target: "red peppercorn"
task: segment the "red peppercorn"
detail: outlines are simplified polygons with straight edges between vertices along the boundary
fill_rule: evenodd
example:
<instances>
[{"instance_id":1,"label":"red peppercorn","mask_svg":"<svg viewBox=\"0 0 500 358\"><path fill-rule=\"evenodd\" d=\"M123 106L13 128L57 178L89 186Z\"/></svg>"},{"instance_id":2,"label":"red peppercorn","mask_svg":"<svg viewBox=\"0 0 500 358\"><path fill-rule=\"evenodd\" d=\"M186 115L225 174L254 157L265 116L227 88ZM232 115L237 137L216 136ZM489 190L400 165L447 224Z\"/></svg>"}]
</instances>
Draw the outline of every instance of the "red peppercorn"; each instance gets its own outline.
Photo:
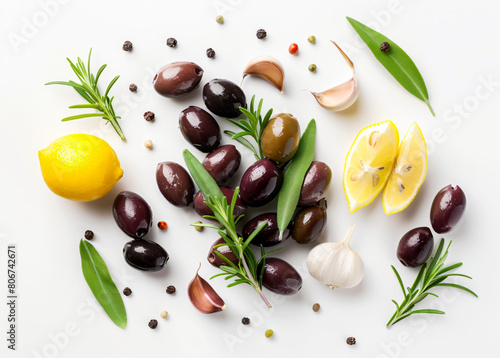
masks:
<instances>
[{"instance_id":1,"label":"red peppercorn","mask_svg":"<svg viewBox=\"0 0 500 358\"><path fill-rule=\"evenodd\" d=\"M298 51L298 45L296 43L292 43L289 47L289 53L293 55L297 53Z\"/></svg>"},{"instance_id":2,"label":"red peppercorn","mask_svg":"<svg viewBox=\"0 0 500 358\"><path fill-rule=\"evenodd\" d=\"M158 227L162 230L166 230L167 228L167 223L164 221L159 221L158 223Z\"/></svg>"}]
</instances>

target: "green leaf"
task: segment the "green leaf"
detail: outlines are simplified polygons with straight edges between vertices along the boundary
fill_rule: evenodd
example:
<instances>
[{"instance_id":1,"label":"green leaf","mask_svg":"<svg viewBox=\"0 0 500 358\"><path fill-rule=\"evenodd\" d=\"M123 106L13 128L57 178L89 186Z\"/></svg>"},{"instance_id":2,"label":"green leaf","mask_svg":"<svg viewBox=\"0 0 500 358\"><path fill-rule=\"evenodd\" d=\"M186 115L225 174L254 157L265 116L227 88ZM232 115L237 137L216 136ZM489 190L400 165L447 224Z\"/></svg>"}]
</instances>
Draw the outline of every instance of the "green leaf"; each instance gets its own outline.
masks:
<instances>
[{"instance_id":1,"label":"green leaf","mask_svg":"<svg viewBox=\"0 0 500 358\"><path fill-rule=\"evenodd\" d=\"M116 82L119 78L120 77L118 74L117 76L113 78L113 79L109 84L105 92L104 97L107 97L109 92L110 91L112 87Z\"/></svg>"},{"instance_id":2,"label":"green leaf","mask_svg":"<svg viewBox=\"0 0 500 358\"><path fill-rule=\"evenodd\" d=\"M316 123L313 118L309 123L300 140L298 148L296 153L292 159L288 168L285 173L283 183L278 196L277 213L277 219L281 237L284 231L290 222L297 206L299 200L300 192L305 175L313 160L315 148L316 130Z\"/></svg>"},{"instance_id":3,"label":"green leaf","mask_svg":"<svg viewBox=\"0 0 500 358\"><path fill-rule=\"evenodd\" d=\"M236 137L238 138L233 138L243 145L249 149L253 152L256 159L259 160L260 158L256 150L252 144L246 139L242 137ZM234 135L237 135L233 132L228 130L225 130L224 133L230 136L231 136L232 139Z\"/></svg>"},{"instance_id":4,"label":"green leaf","mask_svg":"<svg viewBox=\"0 0 500 358\"><path fill-rule=\"evenodd\" d=\"M206 170L194 155L189 152L186 148L183 153L184 159L189 171L195 182L200 189L204 196L206 201L210 197L214 198L215 200L219 200L226 197L222 193L219 187L213 178Z\"/></svg>"},{"instance_id":5,"label":"green leaf","mask_svg":"<svg viewBox=\"0 0 500 358\"><path fill-rule=\"evenodd\" d=\"M433 116L435 114L429 102L428 92L424 81L418 69L412 59L408 56L406 52L395 43L385 36L354 19L348 17L346 18L377 59L387 70L406 90L419 99L426 103ZM387 52L380 51L380 47L383 42L388 42L390 45L390 50Z\"/></svg>"},{"instance_id":6,"label":"green leaf","mask_svg":"<svg viewBox=\"0 0 500 358\"><path fill-rule=\"evenodd\" d=\"M403 293L404 297L408 296L405 290L404 285L400 276L400 275L396 269L392 264L391 267L397 278Z\"/></svg>"},{"instance_id":7,"label":"green leaf","mask_svg":"<svg viewBox=\"0 0 500 358\"><path fill-rule=\"evenodd\" d=\"M100 110L100 107L98 105L92 104L80 104L78 105L74 105L67 107L71 109L90 108L95 109L97 110ZM101 115L102 117L102 114Z\"/></svg>"},{"instance_id":8,"label":"green leaf","mask_svg":"<svg viewBox=\"0 0 500 358\"><path fill-rule=\"evenodd\" d=\"M449 283L440 283L435 286L448 287L450 287L460 289L465 291L468 292L476 297L478 297L478 295L471 290L461 285Z\"/></svg>"},{"instance_id":9,"label":"green leaf","mask_svg":"<svg viewBox=\"0 0 500 358\"><path fill-rule=\"evenodd\" d=\"M96 117L103 117L103 114L101 113L92 113L90 114L83 114L66 117L61 120L62 121L69 121L83 118Z\"/></svg>"},{"instance_id":10,"label":"green leaf","mask_svg":"<svg viewBox=\"0 0 500 358\"><path fill-rule=\"evenodd\" d=\"M410 315L415 314L424 314L422 313L429 314L438 314L443 315L446 313L444 312L439 310L431 309L422 309L420 310L415 310L411 312L410 311Z\"/></svg>"},{"instance_id":11,"label":"green leaf","mask_svg":"<svg viewBox=\"0 0 500 358\"><path fill-rule=\"evenodd\" d=\"M125 307L121 296L109 273L108 269L104 261L92 244L87 241L82 239L80 242L80 253L82 266L82 270L85 280L99 303L110 318L118 327L125 328L127 324L127 317Z\"/></svg>"},{"instance_id":12,"label":"green leaf","mask_svg":"<svg viewBox=\"0 0 500 358\"><path fill-rule=\"evenodd\" d=\"M248 245L259 232L263 230L266 225L267 227L267 221L266 221L262 223L251 233L251 234L245 241L243 244L243 249L245 249Z\"/></svg>"}]
</instances>

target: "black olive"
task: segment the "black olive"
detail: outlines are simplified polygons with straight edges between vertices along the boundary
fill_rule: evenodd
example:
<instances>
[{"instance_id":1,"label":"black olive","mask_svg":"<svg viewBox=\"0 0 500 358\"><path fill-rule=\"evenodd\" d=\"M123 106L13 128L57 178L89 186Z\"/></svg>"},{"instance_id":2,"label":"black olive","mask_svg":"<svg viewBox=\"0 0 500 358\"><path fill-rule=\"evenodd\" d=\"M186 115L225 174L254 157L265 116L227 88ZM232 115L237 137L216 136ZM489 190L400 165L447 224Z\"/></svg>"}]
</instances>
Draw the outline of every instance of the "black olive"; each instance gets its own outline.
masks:
<instances>
[{"instance_id":1,"label":"black olive","mask_svg":"<svg viewBox=\"0 0 500 358\"><path fill-rule=\"evenodd\" d=\"M126 243L123 249L124 258L129 265L137 269L145 271L157 271L162 269L165 265L169 258L168 254L163 247L156 243L148 240L141 239L139 240L134 240Z\"/></svg>"}]
</instances>

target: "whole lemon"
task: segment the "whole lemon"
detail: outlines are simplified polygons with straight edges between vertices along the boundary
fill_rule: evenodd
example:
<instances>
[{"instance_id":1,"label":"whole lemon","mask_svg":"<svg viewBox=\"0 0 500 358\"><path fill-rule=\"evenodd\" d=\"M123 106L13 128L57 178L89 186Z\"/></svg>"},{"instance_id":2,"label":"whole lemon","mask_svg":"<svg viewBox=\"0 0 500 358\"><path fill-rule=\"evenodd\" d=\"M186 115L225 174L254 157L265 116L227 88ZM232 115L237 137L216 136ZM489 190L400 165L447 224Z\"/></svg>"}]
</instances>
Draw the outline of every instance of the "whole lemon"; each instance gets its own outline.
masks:
<instances>
[{"instance_id":1,"label":"whole lemon","mask_svg":"<svg viewBox=\"0 0 500 358\"><path fill-rule=\"evenodd\" d=\"M38 154L43 177L48 187L56 194L67 199L78 201L90 201L98 199L108 193L123 174L119 161L115 152L107 142L95 136L86 134L74 134L61 137L57 139L44 149L40 150Z\"/></svg>"}]
</instances>

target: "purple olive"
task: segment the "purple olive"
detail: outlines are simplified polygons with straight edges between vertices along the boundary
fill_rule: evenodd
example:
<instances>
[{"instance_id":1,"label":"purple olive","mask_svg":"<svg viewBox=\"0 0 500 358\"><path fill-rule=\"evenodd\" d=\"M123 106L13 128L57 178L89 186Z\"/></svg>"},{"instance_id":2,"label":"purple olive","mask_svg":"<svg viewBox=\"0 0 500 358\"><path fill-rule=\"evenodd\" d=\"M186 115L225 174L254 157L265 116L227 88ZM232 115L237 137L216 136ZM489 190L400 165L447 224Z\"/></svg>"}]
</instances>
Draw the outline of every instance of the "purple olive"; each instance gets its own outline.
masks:
<instances>
[{"instance_id":1,"label":"purple olive","mask_svg":"<svg viewBox=\"0 0 500 358\"><path fill-rule=\"evenodd\" d=\"M228 263L216 254L215 251L219 252L221 254L228 259L234 264L238 267L239 261L236 255L232 252L226 243L223 238L219 238L211 247L208 254L207 259L210 264L216 267L223 265L229 266ZM225 244L227 245L220 246L216 248L213 247L220 244Z\"/></svg>"},{"instance_id":2,"label":"purple olive","mask_svg":"<svg viewBox=\"0 0 500 358\"><path fill-rule=\"evenodd\" d=\"M330 184L332 176L332 172L329 166L323 162L313 161L306 173L302 186L298 206L307 206L312 205L317 202L322 198L324 193Z\"/></svg>"},{"instance_id":3,"label":"purple olive","mask_svg":"<svg viewBox=\"0 0 500 358\"><path fill-rule=\"evenodd\" d=\"M168 254L163 247L156 243L143 239L135 240L126 243L123 249L123 254L126 261L129 265L137 269L145 271L157 271L162 269L165 265L169 258Z\"/></svg>"},{"instance_id":4,"label":"purple olive","mask_svg":"<svg viewBox=\"0 0 500 358\"><path fill-rule=\"evenodd\" d=\"M277 213L265 213L257 216L253 218L246 223L243 228L242 235L245 240L253 233L255 229L265 222L267 223L265 227L254 237L250 243L257 246L261 245L265 247L273 246L278 244L288 239L291 231L287 228L285 229L281 240L279 238L279 231L277 221Z\"/></svg>"},{"instance_id":5,"label":"purple olive","mask_svg":"<svg viewBox=\"0 0 500 358\"><path fill-rule=\"evenodd\" d=\"M213 117L213 116L203 109L196 106L190 106L182 111L179 117L179 126L182 134L186 140L199 150L203 152L211 152L219 146L221 138L220 128L217 122Z\"/></svg>"},{"instance_id":6,"label":"purple olive","mask_svg":"<svg viewBox=\"0 0 500 358\"><path fill-rule=\"evenodd\" d=\"M198 191L194 198L194 207L197 213L202 216L209 215L213 216L214 214L212 210L204 203L205 199L201 191ZM245 205L242 200L238 196L236 203L233 214L233 216L235 219L239 216L245 214L247 209ZM220 187L221 190L224 196L226 196L228 204L232 204L231 203L234 193L234 189L229 188L225 187Z\"/></svg>"},{"instance_id":7,"label":"purple olive","mask_svg":"<svg viewBox=\"0 0 500 358\"><path fill-rule=\"evenodd\" d=\"M405 266L415 267L423 265L427 261L431 254L433 249L434 241L432 233L430 229L426 227L418 227L407 232L400 240L397 250L397 257L401 263Z\"/></svg>"},{"instance_id":8,"label":"purple olive","mask_svg":"<svg viewBox=\"0 0 500 358\"><path fill-rule=\"evenodd\" d=\"M300 244L307 244L317 241L326 225L327 217L327 207L326 200L323 199L315 205L303 208L297 212L294 218L292 226L292 238Z\"/></svg>"},{"instance_id":9,"label":"purple olive","mask_svg":"<svg viewBox=\"0 0 500 358\"><path fill-rule=\"evenodd\" d=\"M234 145L223 145L213 151L206 156L202 163L203 166L220 186L224 184L235 174L240 165L241 159L240 153Z\"/></svg>"},{"instance_id":10,"label":"purple olive","mask_svg":"<svg viewBox=\"0 0 500 358\"><path fill-rule=\"evenodd\" d=\"M203 99L205 104L210 111L215 114L222 117L235 118L242 114L238 107L242 107L246 108L246 98L244 93L240 87L234 83L230 81L222 79L214 79L205 84L203 91Z\"/></svg>"},{"instance_id":11,"label":"purple olive","mask_svg":"<svg viewBox=\"0 0 500 358\"><path fill-rule=\"evenodd\" d=\"M273 257L267 257L265 260L265 266L262 283L264 287L275 293L283 295L291 295L296 293L302 288L302 279L299 273L287 262L281 259Z\"/></svg>"},{"instance_id":12,"label":"purple olive","mask_svg":"<svg viewBox=\"0 0 500 358\"><path fill-rule=\"evenodd\" d=\"M453 186L449 185L439 191L435 197L431 206L430 217L433 230L440 234L450 232L460 220L466 207L466 198L464 193L458 185Z\"/></svg>"},{"instance_id":13,"label":"purple olive","mask_svg":"<svg viewBox=\"0 0 500 358\"><path fill-rule=\"evenodd\" d=\"M174 162L165 161L167 162L162 162L157 165L156 174L156 179L159 190L168 201L173 205L180 207L188 207L193 201L194 191L195 189L193 181L187 171L180 165Z\"/></svg>"},{"instance_id":14,"label":"purple olive","mask_svg":"<svg viewBox=\"0 0 500 358\"><path fill-rule=\"evenodd\" d=\"M159 69L153 80L153 85L156 91L161 95L167 97L177 97L184 96L198 87L204 72L202 68L193 62L180 61L167 64Z\"/></svg>"},{"instance_id":15,"label":"purple olive","mask_svg":"<svg viewBox=\"0 0 500 358\"><path fill-rule=\"evenodd\" d=\"M113 216L117 224L122 231L129 236L136 239L144 237L148 232L152 224L152 212L150 207L146 201L139 195L130 191L121 191L116 197L113 203Z\"/></svg>"},{"instance_id":16,"label":"purple olive","mask_svg":"<svg viewBox=\"0 0 500 358\"><path fill-rule=\"evenodd\" d=\"M255 207L262 206L271 201L278 193L281 187L283 180L283 172L278 166L268 159L261 159L250 166L243 175L240 184L240 198L249 206Z\"/></svg>"}]
</instances>

